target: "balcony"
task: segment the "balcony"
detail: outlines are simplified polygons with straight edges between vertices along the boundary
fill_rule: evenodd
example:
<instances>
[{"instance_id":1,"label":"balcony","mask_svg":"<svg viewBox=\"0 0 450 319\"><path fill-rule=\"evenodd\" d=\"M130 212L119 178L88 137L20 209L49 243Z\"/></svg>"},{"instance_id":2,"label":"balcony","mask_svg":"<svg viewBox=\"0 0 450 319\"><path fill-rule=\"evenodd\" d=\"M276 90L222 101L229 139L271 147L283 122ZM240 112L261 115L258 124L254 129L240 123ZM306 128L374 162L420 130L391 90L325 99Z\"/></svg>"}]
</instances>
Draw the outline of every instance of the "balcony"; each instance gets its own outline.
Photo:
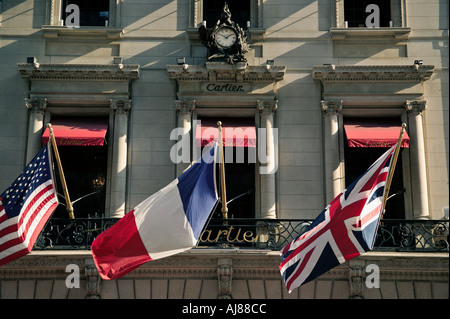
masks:
<instances>
[{"instance_id":1,"label":"balcony","mask_svg":"<svg viewBox=\"0 0 450 319\"><path fill-rule=\"evenodd\" d=\"M301 219L211 219L207 228L202 232L198 245L195 249L228 249L232 250L239 249L257 249L278 251L294 238L306 230L313 220ZM381 221L373 251L421 252L449 252L448 238L449 234L449 220L390 220L386 219ZM52 218L44 228L35 244L34 250L90 250L91 243L101 232L115 224L119 219L94 216L87 218L65 219Z\"/></svg>"}]
</instances>

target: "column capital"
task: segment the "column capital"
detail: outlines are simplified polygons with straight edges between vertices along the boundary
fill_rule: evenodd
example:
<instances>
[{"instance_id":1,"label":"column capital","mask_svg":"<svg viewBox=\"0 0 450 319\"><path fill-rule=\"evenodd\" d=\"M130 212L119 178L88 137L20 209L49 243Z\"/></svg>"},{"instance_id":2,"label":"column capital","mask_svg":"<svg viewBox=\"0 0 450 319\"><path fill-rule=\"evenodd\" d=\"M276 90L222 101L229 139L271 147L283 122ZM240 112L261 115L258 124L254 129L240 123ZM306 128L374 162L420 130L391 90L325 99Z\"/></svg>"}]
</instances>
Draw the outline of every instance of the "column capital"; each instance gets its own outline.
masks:
<instances>
[{"instance_id":1,"label":"column capital","mask_svg":"<svg viewBox=\"0 0 450 319\"><path fill-rule=\"evenodd\" d=\"M321 109L323 112L330 113L337 113L341 111L342 109L342 105L343 101L341 100L337 101L333 100L321 100Z\"/></svg>"},{"instance_id":2,"label":"column capital","mask_svg":"<svg viewBox=\"0 0 450 319\"><path fill-rule=\"evenodd\" d=\"M196 101L194 100L175 100L174 102L176 111L181 115L191 115L191 113L195 108Z\"/></svg>"},{"instance_id":3,"label":"column capital","mask_svg":"<svg viewBox=\"0 0 450 319\"><path fill-rule=\"evenodd\" d=\"M131 108L132 104L132 100L130 99L126 100L114 99L110 99L110 106L112 110L114 110L116 114L123 114L128 115L128 112Z\"/></svg>"},{"instance_id":4,"label":"column capital","mask_svg":"<svg viewBox=\"0 0 450 319\"><path fill-rule=\"evenodd\" d=\"M411 114L418 115L422 113L422 111L426 110L427 106L427 101L425 100L406 100L405 105L405 107L408 113Z\"/></svg>"},{"instance_id":5,"label":"column capital","mask_svg":"<svg viewBox=\"0 0 450 319\"><path fill-rule=\"evenodd\" d=\"M45 98L25 98L25 104L27 109L34 113L41 113L43 114L47 106L47 99Z\"/></svg>"},{"instance_id":6,"label":"column capital","mask_svg":"<svg viewBox=\"0 0 450 319\"><path fill-rule=\"evenodd\" d=\"M257 108L261 113L268 114L272 114L277 110L278 106L278 100L271 100L267 101L261 100L257 100Z\"/></svg>"}]
</instances>

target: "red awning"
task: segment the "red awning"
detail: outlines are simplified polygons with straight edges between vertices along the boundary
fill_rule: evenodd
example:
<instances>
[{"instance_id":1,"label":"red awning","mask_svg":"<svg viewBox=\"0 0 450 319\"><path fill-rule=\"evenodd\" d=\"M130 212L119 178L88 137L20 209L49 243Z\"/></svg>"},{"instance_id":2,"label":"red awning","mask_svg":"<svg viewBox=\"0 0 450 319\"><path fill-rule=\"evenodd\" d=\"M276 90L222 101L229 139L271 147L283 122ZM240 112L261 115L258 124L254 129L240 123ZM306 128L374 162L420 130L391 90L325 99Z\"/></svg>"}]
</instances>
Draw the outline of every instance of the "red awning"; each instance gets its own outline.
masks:
<instances>
[{"instance_id":1,"label":"red awning","mask_svg":"<svg viewBox=\"0 0 450 319\"><path fill-rule=\"evenodd\" d=\"M223 142L225 147L256 147L256 129L252 120L243 118L221 118L223 137ZM218 142L219 134L217 123L218 120L206 119L202 119L197 122L196 138L197 146L205 146L214 140Z\"/></svg>"},{"instance_id":2,"label":"red awning","mask_svg":"<svg viewBox=\"0 0 450 319\"><path fill-rule=\"evenodd\" d=\"M397 143L401 129L401 125L400 121L391 119L344 119L344 125L349 147L392 147ZM409 137L406 131L404 131L401 147L408 148L409 146Z\"/></svg>"},{"instance_id":3,"label":"red awning","mask_svg":"<svg viewBox=\"0 0 450 319\"><path fill-rule=\"evenodd\" d=\"M108 127L108 118L95 118L73 117L64 117L60 118L51 119L50 123L53 129L54 135L58 146L103 146L105 142L105 137ZM49 131L47 127L42 137L43 144L46 144L49 139Z\"/></svg>"}]
</instances>

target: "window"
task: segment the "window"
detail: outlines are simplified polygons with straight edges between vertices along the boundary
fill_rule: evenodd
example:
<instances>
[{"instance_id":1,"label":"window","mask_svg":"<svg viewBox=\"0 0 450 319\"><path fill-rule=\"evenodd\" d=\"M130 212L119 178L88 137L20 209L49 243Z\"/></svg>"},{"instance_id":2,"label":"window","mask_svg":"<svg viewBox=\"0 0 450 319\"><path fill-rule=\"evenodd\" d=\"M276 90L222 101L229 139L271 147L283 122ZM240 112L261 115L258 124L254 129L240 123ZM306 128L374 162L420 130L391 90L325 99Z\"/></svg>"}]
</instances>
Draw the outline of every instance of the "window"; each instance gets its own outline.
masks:
<instances>
[{"instance_id":1,"label":"window","mask_svg":"<svg viewBox=\"0 0 450 319\"><path fill-rule=\"evenodd\" d=\"M388 148L354 148L346 146L344 147L345 157L345 186L347 187L367 170ZM389 196L393 196L386 202L386 212L383 218L388 219L405 219L404 190L403 180L402 159L402 151L401 149L397 162L390 189Z\"/></svg>"},{"instance_id":2,"label":"window","mask_svg":"<svg viewBox=\"0 0 450 319\"><path fill-rule=\"evenodd\" d=\"M245 28L247 25L247 21L251 21L250 18L250 0L203 0L203 19L208 24L206 24L208 28L214 26L220 18L223 7L225 2L227 2L229 9L231 13L231 19L238 24L241 28Z\"/></svg>"},{"instance_id":3,"label":"window","mask_svg":"<svg viewBox=\"0 0 450 319\"><path fill-rule=\"evenodd\" d=\"M249 153L255 149L246 148L244 151L244 163L236 163L238 148L236 147L231 147L232 152L225 150L224 154L226 178L226 187L228 207L228 214L229 218L255 218L255 163L251 163L249 160ZM214 216L220 216L221 205L218 205L216 210ZM230 164L230 158L232 155L233 159ZM216 176L220 176L218 171Z\"/></svg>"},{"instance_id":4,"label":"window","mask_svg":"<svg viewBox=\"0 0 450 319\"><path fill-rule=\"evenodd\" d=\"M101 215L105 214L106 190L107 165L108 157L108 148L105 140L107 140L107 128L108 118L80 117L52 117L51 121L56 141L58 145L58 149L70 197L73 204L75 218L84 218L94 214ZM53 216L59 218L67 218L67 212L65 204L59 171L55 167L55 181L57 185L57 190L60 195L60 204L55 211ZM67 136L62 129L63 126L70 128L70 132ZM48 136L48 129L43 136L44 143ZM96 136L95 138L88 132L94 132ZM99 135L102 142L99 143ZM98 126L100 122L102 127Z\"/></svg>"},{"instance_id":5,"label":"window","mask_svg":"<svg viewBox=\"0 0 450 319\"><path fill-rule=\"evenodd\" d=\"M68 15L70 15L72 11L66 12L67 5L74 4L78 5L80 12L80 26L108 26L109 21L109 17L110 7L109 9L110 0L98 0L94 1L84 0L62 0L61 11L61 19L65 21Z\"/></svg>"},{"instance_id":6,"label":"window","mask_svg":"<svg viewBox=\"0 0 450 319\"><path fill-rule=\"evenodd\" d=\"M364 137L360 140L361 144L352 142L349 143L349 135L346 127L344 146L345 176L345 186L347 187L360 176L382 155L394 144L399 137L394 134L393 139L384 139L379 136L375 138L377 142L370 140L370 142L363 141ZM409 137L404 135L403 142L397 161L389 193L390 198L386 204L386 212L383 218L390 219L405 219L405 200L404 195L405 189L403 181L402 155L403 147L409 144ZM381 125L390 124L396 122L385 119L372 119L344 119L344 126L348 123L359 123L359 127L369 127L377 123ZM400 121L398 121L398 127L400 127Z\"/></svg>"},{"instance_id":7,"label":"window","mask_svg":"<svg viewBox=\"0 0 450 319\"><path fill-rule=\"evenodd\" d=\"M105 190L107 162L107 146L61 146L58 147L66 181L71 200L73 202L74 214L76 218L83 218L97 214L100 216L105 214L105 204L106 194ZM60 204L54 214L55 217L63 218L67 218L67 213L66 208ZM58 192L62 194L62 187L60 183L59 172L55 170ZM59 201L64 204L64 199Z\"/></svg>"},{"instance_id":8,"label":"window","mask_svg":"<svg viewBox=\"0 0 450 319\"><path fill-rule=\"evenodd\" d=\"M248 141L245 145L241 143L229 144L225 141L224 148L224 155L226 180L226 193L228 205L228 218L255 218L255 190L256 148L248 145L253 145L254 141ZM218 119L224 122L224 129L228 129L227 124L231 122L231 126L238 129L245 128L241 131L245 132L247 127L254 126L254 120L249 118L214 118L205 117L197 119L201 121L202 127L209 126L209 123L217 123ZM221 210L222 206L219 204L213 214L213 218L222 218ZM220 190L220 165L216 165L217 186ZM233 146L238 144L243 146ZM204 135L202 138L206 139ZM210 126L215 127L215 125Z\"/></svg>"},{"instance_id":9,"label":"window","mask_svg":"<svg viewBox=\"0 0 450 319\"><path fill-rule=\"evenodd\" d=\"M379 27L388 27L392 26L391 9L391 0L344 0L344 18L347 24L346 26L350 28L355 27L367 27L366 22L367 17L372 13L372 10L366 11L367 6L372 4L376 5L379 9Z\"/></svg>"}]
</instances>

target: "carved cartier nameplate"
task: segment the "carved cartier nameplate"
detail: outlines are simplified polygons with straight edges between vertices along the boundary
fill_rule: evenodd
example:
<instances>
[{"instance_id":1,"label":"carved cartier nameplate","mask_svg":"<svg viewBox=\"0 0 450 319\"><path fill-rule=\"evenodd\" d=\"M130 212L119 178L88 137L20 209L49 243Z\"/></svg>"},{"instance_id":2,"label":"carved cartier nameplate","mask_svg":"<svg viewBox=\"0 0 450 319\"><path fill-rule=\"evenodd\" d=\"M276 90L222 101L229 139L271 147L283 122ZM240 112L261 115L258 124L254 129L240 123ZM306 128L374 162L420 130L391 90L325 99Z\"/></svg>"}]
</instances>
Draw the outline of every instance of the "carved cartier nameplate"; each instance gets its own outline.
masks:
<instances>
[{"instance_id":1,"label":"carved cartier nameplate","mask_svg":"<svg viewBox=\"0 0 450 319\"><path fill-rule=\"evenodd\" d=\"M206 93L247 93L251 91L251 84L249 83L216 83L206 82L201 84L201 92Z\"/></svg>"}]
</instances>

